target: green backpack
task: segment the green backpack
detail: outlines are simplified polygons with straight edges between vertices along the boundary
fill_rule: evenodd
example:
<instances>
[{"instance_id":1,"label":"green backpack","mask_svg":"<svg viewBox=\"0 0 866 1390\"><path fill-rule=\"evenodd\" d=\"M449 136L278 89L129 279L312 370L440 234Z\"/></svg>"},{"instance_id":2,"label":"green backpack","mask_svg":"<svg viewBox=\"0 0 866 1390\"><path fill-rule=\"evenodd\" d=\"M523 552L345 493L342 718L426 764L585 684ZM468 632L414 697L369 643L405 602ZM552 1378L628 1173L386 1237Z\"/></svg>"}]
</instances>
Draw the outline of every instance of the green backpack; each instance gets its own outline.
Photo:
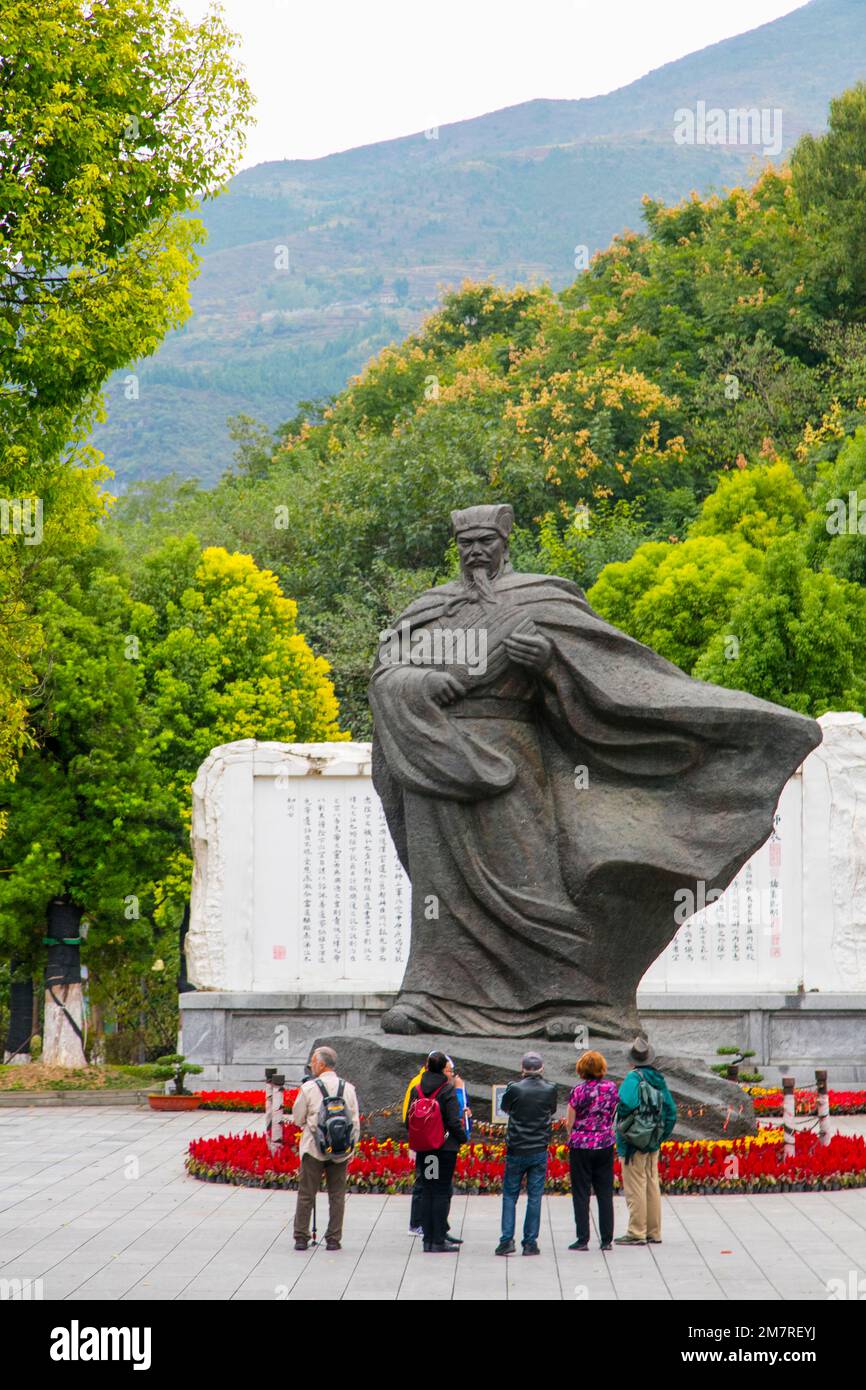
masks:
<instances>
[{"instance_id":1,"label":"green backpack","mask_svg":"<svg viewBox=\"0 0 866 1390\"><path fill-rule=\"evenodd\" d=\"M640 1075L638 1093L638 1105L633 1111L618 1123L618 1135L633 1148L641 1152L652 1151L659 1147L664 1129L664 1101L663 1092L647 1080L645 1076Z\"/></svg>"}]
</instances>

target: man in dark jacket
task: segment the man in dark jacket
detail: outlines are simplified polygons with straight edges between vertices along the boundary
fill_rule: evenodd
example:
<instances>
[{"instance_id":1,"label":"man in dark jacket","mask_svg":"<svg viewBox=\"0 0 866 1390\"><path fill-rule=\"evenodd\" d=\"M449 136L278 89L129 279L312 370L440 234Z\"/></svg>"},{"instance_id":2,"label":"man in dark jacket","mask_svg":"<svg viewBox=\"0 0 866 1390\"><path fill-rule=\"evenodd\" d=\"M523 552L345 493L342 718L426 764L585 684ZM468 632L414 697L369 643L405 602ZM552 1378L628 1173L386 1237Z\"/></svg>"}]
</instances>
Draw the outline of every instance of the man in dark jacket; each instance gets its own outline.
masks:
<instances>
[{"instance_id":1,"label":"man in dark jacket","mask_svg":"<svg viewBox=\"0 0 866 1390\"><path fill-rule=\"evenodd\" d=\"M495 1252L498 1256L515 1253L514 1238L517 1202L524 1174L527 1182L527 1201L522 1242L524 1255L539 1255L538 1238L552 1124L557 1102L556 1086L543 1079L543 1061L539 1053L529 1052L522 1058L522 1079L507 1085L500 1107L508 1116L505 1169L503 1187L501 1238Z\"/></svg>"},{"instance_id":2,"label":"man in dark jacket","mask_svg":"<svg viewBox=\"0 0 866 1390\"><path fill-rule=\"evenodd\" d=\"M463 1241L448 1235L448 1220L453 1176L459 1149L467 1141L456 1089L446 1074L449 1067L453 1067L449 1057L440 1051L433 1051L429 1056L416 1088L425 1097L435 1096L441 1113L445 1137L439 1149L416 1151L416 1183L420 1189L419 1215L423 1233L423 1250L428 1253L456 1253ZM407 1111L407 1122L411 1116L411 1099Z\"/></svg>"}]
</instances>

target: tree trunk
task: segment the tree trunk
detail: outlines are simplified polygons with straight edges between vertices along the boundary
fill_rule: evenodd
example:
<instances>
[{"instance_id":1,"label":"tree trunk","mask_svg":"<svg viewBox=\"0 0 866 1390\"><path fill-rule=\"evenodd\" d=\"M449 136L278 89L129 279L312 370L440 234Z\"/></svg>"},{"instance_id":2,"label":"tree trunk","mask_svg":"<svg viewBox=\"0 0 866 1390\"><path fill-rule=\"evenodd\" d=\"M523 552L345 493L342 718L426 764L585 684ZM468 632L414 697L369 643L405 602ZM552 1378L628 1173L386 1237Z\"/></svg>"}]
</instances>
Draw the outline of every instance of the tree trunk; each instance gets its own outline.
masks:
<instances>
[{"instance_id":1,"label":"tree trunk","mask_svg":"<svg viewBox=\"0 0 866 1390\"><path fill-rule=\"evenodd\" d=\"M31 1059L29 1047L32 1030L33 1002L34 993L32 977L16 981L13 976L20 963L12 959L10 963L10 1018L4 1053L4 1063L20 1064L29 1063Z\"/></svg>"},{"instance_id":2,"label":"tree trunk","mask_svg":"<svg viewBox=\"0 0 866 1390\"><path fill-rule=\"evenodd\" d=\"M178 993L195 992L195 986L189 983L187 972L187 964L185 952L185 943L188 932L190 919L190 905L188 901L185 906L179 930L180 960L180 967L178 977Z\"/></svg>"},{"instance_id":3,"label":"tree trunk","mask_svg":"<svg viewBox=\"0 0 866 1390\"><path fill-rule=\"evenodd\" d=\"M63 899L54 899L48 907L47 952L45 979L45 1004L42 1060L47 1065L66 1067L79 1067L87 1065L84 1049L83 1024L83 1003L80 964L80 923L82 911Z\"/></svg>"},{"instance_id":4,"label":"tree trunk","mask_svg":"<svg viewBox=\"0 0 866 1390\"><path fill-rule=\"evenodd\" d=\"M180 965L177 983L179 995L186 992L195 992L195 987L189 983L187 972L187 963L185 951L185 944L190 922L190 903L186 902L179 929ZM178 1010L178 1027L176 1049L178 1053L183 1054L182 1020L184 1015Z\"/></svg>"},{"instance_id":5,"label":"tree trunk","mask_svg":"<svg viewBox=\"0 0 866 1390\"><path fill-rule=\"evenodd\" d=\"M138 1039L136 1047L136 1062L143 1065L146 1061L146 1042L147 1012L146 1007L140 1011L138 1021ZM141 984L142 997L146 1004L148 988L148 981L146 977L142 977Z\"/></svg>"},{"instance_id":6,"label":"tree trunk","mask_svg":"<svg viewBox=\"0 0 866 1390\"><path fill-rule=\"evenodd\" d=\"M89 1017L90 1021L89 1033L93 1040L91 1046L91 1065L106 1065L106 1056L103 1011L101 1006L92 1003Z\"/></svg>"}]
</instances>

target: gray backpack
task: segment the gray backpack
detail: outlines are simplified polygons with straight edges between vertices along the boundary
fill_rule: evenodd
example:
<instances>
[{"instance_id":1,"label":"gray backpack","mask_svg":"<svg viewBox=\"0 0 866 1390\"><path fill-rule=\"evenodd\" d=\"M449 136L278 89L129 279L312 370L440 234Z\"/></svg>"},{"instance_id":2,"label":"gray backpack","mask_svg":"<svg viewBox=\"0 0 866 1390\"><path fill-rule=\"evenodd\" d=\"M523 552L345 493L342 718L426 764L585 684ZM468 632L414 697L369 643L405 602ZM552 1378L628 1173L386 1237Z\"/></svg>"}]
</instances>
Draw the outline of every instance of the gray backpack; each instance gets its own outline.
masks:
<instances>
[{"instance_id":1,"label":"gray backpack","mask_svg":"<svg viewBox=\"0 0 866 1390\"><path fill-rule=\"evenodd\" d=\"M331 1096L320 1079L316 1078L315 1083L321 1093L322 1099L319 1110L316 1136L318 1148L326 1160L351 1154L354 1148L353 1123L344 1095L346 1083L340 1078L336 1094Z\"/></svg>"}]
</instances>

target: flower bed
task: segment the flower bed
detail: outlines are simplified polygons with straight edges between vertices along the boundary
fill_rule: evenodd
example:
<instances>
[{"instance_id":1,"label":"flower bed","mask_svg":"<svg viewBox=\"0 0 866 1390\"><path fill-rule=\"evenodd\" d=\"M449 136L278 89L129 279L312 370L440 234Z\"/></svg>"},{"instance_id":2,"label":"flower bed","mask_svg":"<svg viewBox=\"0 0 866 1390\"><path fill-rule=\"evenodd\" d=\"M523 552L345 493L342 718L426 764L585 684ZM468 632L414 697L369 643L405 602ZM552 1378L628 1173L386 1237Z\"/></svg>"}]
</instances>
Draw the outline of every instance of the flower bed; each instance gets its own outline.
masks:
<instances>
[{"instance_id":1,"label":"flower bed","mask_svg":"<svg viewBox=\"0 0 866 1390\"><path fill-rule=\"evenodd\" d=\"M203 1091L197 1092L201 1097L201 1108L224 1111L243 1112L264 1112L265 1104L265 1090L246 1090L244 1091ZM284 1090L283 1101L284 1109L290 1110L297 1095L297 1088Z\"/></svg>"},{"instance_id":2,"label":"flower bed","mask_svg":"<svg viewBox=\"0 0 866 1390\"><path fill-rule=\"evenodd\" d=\"M201 1091L201 1108L237 1112L264 1112L265 1092L261 1090L241 1091ZM838 1091L830 1090L830 1115L847 1115L866 1114L866 1090ZM744 1085L743 1090L752 1097L756 1116L782 1116L782 1090ZM795 1090L795 1109L797 1114L805 1116L816 1114L816 1093L814 1089ZM479 1131L484 1130L485 1137L496 1137L499 1127L486 1124L475 1126ZM297 1089L284 1091L284 1108L289 1111L297 1093ZM564 1127L564 1121L558 1121L559 1126Z\"/></svg>"},{"instance_id":3,"label":"flower bed","mask_svg":"<svg viewBox=\"0 0 866 1390\"><path fill-rule=\"evenodd\" d=\"M830 1115L853 1115L866 1113L866 1091L839 1091L829 1090ZM757 1087L743 1087L752 1098L756 1116L781 1116L783 1112L783 1094L781 1090ZM817 1097L815 1089L799 1089L794 1092L796 1114L806 1116L817 1114Z\"/></svg>"},{"instance_id":4,"label":"flower bed","mask_svg":"<svg viewBox=\"0 0 866 1390\"><path fill-rule=\"evenodd\" d=\"M790 1162L784 1159L781 1130L763 1130L756 1137L718 1141L668 1142L662 1146L659 1168L662 1191L669 1195L828 1190L866 1186L866 1138L835 1135L827 1147L821 1146L816 1134L803 1132L797 1134L795 1156ZM295 1188L299 1167L297 1127L284 1125L284 1150L272 1155L263 1135L250 1133L191 1141L186 1162L187 1171L196 1178L259 1187ZM349 1188L357 1192L409 1193L416 1173L406 1143L364 1137L349 1164ZM467 1145L458 1156L454 1182L455 1191L488 1194L501 1193L504 1153L502 1144L484 1142ZM570 1190L567 1148L557 1143L550 1148L547 1191L565 1193ZM621 1164L615 1160L615 1187L621 1187Z\"/></svg>"}]
</instances>

